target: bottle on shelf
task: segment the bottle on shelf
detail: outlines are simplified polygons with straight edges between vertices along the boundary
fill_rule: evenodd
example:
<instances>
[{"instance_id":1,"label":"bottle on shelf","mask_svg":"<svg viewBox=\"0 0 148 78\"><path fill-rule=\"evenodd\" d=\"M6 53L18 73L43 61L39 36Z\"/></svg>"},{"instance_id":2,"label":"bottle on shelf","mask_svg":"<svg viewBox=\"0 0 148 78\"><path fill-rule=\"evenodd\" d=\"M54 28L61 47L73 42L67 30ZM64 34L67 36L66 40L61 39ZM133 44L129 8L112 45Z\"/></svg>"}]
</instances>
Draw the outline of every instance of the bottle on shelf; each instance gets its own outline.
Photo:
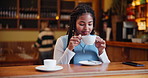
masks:
<instances>
[{"instance_id":1,"label":"bottle on shelf","mask_svg":"<svg viewBox=\"0 0 148 78\"><path fill-rule=\"evenodd\" d=\"M22 27L24 26L20 25L20 29L24 28Z\"/></svg>"},{"instance_id":2,"label":"bottle on shelf","mask_svg":"<svg viewBox=\"0 0 148 78\"><path fill-rule=\"evenodd\" d=\"M6 29L9 29L9 25L7 23L6 25Z\"/></svg>"},{"instance_id":3,"label":"bottle on shelf","mask_svg":"<svg viewBox=\"0 0 148 78\"><path fill-rule=\"evenodd\" d=\"M0 29L2 29L2 24L0 24Z\"/></svg>"}]
</instances>

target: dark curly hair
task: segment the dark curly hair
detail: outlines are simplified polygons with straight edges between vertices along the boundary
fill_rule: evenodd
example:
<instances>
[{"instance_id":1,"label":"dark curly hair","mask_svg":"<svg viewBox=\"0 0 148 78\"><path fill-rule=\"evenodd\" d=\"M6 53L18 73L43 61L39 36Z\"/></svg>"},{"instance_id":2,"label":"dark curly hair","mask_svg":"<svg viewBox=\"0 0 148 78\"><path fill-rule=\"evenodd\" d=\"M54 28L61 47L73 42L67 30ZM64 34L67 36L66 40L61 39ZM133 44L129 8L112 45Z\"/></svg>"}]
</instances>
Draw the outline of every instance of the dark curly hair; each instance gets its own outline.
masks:
<instances>
[{"instance_id":1,"label":"dark curly hair","mask_svg":"<svg viewBox=\"0 0 148 78\"><path fill-rule=\"evenodd\" d=\"M80 16L85 13L88 13L92 16L93 20L93 29L91 33L89 34L93 34L91 35L95 34L94 30L95 26L95 15L93 9L88 5L84 4L80 4L75 8L74 9L71 14L70 17L70 23L69 21L70 26L68 31L67 32L68 38L68 42L67 46L68 46L70 38L74 35L74 33L76 30L76 22L79 17Z\"/></svg>"}]
</instances>

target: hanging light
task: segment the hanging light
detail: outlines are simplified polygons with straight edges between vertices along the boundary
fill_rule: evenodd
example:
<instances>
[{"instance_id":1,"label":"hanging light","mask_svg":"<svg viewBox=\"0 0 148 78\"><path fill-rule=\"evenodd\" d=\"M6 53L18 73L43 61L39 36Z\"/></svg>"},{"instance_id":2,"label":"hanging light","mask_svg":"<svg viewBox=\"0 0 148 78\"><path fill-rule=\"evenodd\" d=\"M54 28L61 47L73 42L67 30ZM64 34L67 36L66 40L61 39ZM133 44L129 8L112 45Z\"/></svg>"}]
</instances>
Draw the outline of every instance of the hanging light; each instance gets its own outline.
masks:
<instances>
[{"instance_id":1,"label":"hanging light","mask_svg":"<svg viewBox=\"0 0 148 78\"><path fill-rule=\"evenodd\" d=\"M39 19L40 17L38 14L36 18Z\"/></svg>"},{"instance_id":2,"label":"hanging light","mask_svg":"<svg viewBox=\"0 0 148 78\"><path fill-rule=\"evenodd\" d=\"M59 18L59 16L56 16L56 20L60 19Z\"/></svg>"},{"instance_id":3,"label":"hanging light","mask_svg":"<svg viewBox=\"0 0 148 78\"><path fill-rule=\"evenodd\" d=\"M136 0L136 5L140 5L140 0Z\"/></svg>"},{"instance_id":4,"label":"hanging light","mask_svg":"<svg viewBox=\"0 0 148 78\"><path fill-rule=\"evenodd\" d=\"M132 6L135 6L136 4L135 0L132 1Z\"/></svg>"}]
</instances>

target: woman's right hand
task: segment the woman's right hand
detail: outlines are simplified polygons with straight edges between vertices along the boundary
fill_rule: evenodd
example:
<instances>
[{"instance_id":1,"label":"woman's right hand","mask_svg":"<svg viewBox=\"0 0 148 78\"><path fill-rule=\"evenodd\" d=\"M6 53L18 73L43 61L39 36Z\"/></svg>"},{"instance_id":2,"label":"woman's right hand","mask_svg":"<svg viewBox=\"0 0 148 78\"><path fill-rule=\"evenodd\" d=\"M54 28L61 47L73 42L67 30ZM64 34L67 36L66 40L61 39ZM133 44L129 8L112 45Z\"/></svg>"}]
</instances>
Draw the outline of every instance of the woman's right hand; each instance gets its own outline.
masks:
<instances>
[{"instance_id":1,"label":"woman's right hand","mask_svg":"<svg viewBox=\"0 0 148 78\"><path fill-rule=\"evenodd\" d=\"M72 36L69 42L68 49L72 51L75 47L76 46L80 44L80 41L82 37L80 36L82 35L77 35L79 36Z\"/></svg>"}]
</instances>

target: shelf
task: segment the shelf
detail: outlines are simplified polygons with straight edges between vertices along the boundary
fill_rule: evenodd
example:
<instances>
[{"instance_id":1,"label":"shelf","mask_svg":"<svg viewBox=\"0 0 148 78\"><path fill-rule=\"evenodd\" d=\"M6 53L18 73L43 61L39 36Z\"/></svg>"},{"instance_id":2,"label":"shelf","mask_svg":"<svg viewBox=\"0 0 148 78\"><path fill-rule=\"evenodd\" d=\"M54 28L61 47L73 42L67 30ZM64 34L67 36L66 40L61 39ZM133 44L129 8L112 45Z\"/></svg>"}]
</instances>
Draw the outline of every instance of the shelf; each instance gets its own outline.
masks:
<instances>
[{"instance_id":1,"label":"shelf","mask_svg":"<svg viewBox=\"0 0 148 78\"><path fill-rule=\"evenodd\" d=\"M38 18L20 18L20 20L38 20Z\"/></svg>"},{"instance_id":2,"label":"shelf","mask_svg":"<svg viewBox=\"0 0 148 78\"><path fill-rule=\"evenodd\" d=\"M148 15L148 3L143 3L145 4L135 5L137 6L132 6L127 8L127 13L128 15L127 16L131 17L129 16L134 17L133 20L134 21L136 21L138 26L138 30L147 30L146 26L147 28L148 26L148 21L147 17L148 19L147 13ZM140 28L143 27L142 29ZM127 20L128 20L128 19L127 18ZM130 20L130 19L129 18L129 20Z\"/></svg>"},{"instance_id":3,"label":"shelf","mask_svg":"<svg viewBox=\"0 0 148 78\"><path fill-rule=\"evenodd\" d=\"M9 28L7 29L3 28L1 29L0 30L1 31L39 31L39 29L35 28L22 28L24 29L16 28Z\"/></svg>"},{"instance_id":4,"label":"shelf","mask_svg":"<svg viewBox=\"0 0 148 78\"><path fill-rule=\"evenodd\" d=\"M55 18L40 18L40 20L58 20Z\"/></svg>"},{"instance_id":5,"label":"shelf","mask_svg":"<svg viewBox=\"0 0 148 78\"><path fill-rule=\"evenodd\" d=\"M68 10L72 10L75 6L75 1L61 1L61 10L65 10L64 9Z\"/></svg>"},{"instance_id":6,"label":"shelf","mask_svg":"<svg viewBox=\"0 0 148 78\"><path fill-rule=\"evenodd\" d=\"M0 17L0 19L19 19L16 17Z\"/></svg>"},{"instance_id":7,"label":"shelf","mask_svg":"<svg viewBox=\"0 0 148 78\"><path fill-rule=\"evenodd\" d=\"M20 11L31 11L29 12L33 11L36 11L37 13L38 9L36 8L20 8Z\"/></svg>"},{"instance_id":8,"label":"shelf","mask_svg":"<svg viewBox=\"0 0 148 78\"><path fill-rule=\"evenodd\" d=\"M61 12L65 12L70 13L72 12L72 10L68 10L64 9L66 10L61 10Z\"/></svg>"},{"instance_id":9,"label":"shelf","mask_svg":"<svg viewBox=\"0 0 148 78\"><path fill-rule=\"evenodd\" d=\"M0 30L32 30L37 29L37 31L40 27L40 23L44 20L49 21L49 24L51 28L57 30L61 29L62 30L66 30L67 26L69 23L70 18L70 14L74 8L76 4L78 4L76 0L5 0L1 0L0 3L0 25L3 25L0 28ZM5 28L7 28L6 24L7 26L8 24L8 29ZM90 0L89 3L91 3ZM86 4L86 1L85 2ZM21 26L23 27L20 27Z\"/></svg>"},{"instance_id":10,"label":"shelf","mask_svg":"<svg viewBox=\"0 0 148 78\"><path fill-rule=\"evenodd\" d=\"M71 19L59 19L62 21L69 21Z\"/></svg>"},{"instance_id":11,"label":"shelf","mask_svg":"<svg viewBox=\"0 0 148 78\"><path fill-rule=\"evenodd\" d=\"M146 6L147 3L143 3L145 4L136 5L135 7L141 7Z\"/></svg>"},{"instance_id":12,"label":"shelf","mask_svg":"<svg viewBox=\"0 0 148 78\"><path fill-rule=\"evenodd\" d=\"M37 8L39 6L37 4L38 0L28 0L30 1L26 0L18 0L21 2L19 4L21 5L18 7L23 8Z\"/></svg>"},{"instance_id":13,"label":"shelf","mask_svg":"<svg viewBox=\"0 0 148 78\"><path fill-rule=\"evenodd\" d=\"M145 17L141 18L143 17L139 18L136 18L136 20L146 20L146 18Z\"/></svg>"}]
</instances>

